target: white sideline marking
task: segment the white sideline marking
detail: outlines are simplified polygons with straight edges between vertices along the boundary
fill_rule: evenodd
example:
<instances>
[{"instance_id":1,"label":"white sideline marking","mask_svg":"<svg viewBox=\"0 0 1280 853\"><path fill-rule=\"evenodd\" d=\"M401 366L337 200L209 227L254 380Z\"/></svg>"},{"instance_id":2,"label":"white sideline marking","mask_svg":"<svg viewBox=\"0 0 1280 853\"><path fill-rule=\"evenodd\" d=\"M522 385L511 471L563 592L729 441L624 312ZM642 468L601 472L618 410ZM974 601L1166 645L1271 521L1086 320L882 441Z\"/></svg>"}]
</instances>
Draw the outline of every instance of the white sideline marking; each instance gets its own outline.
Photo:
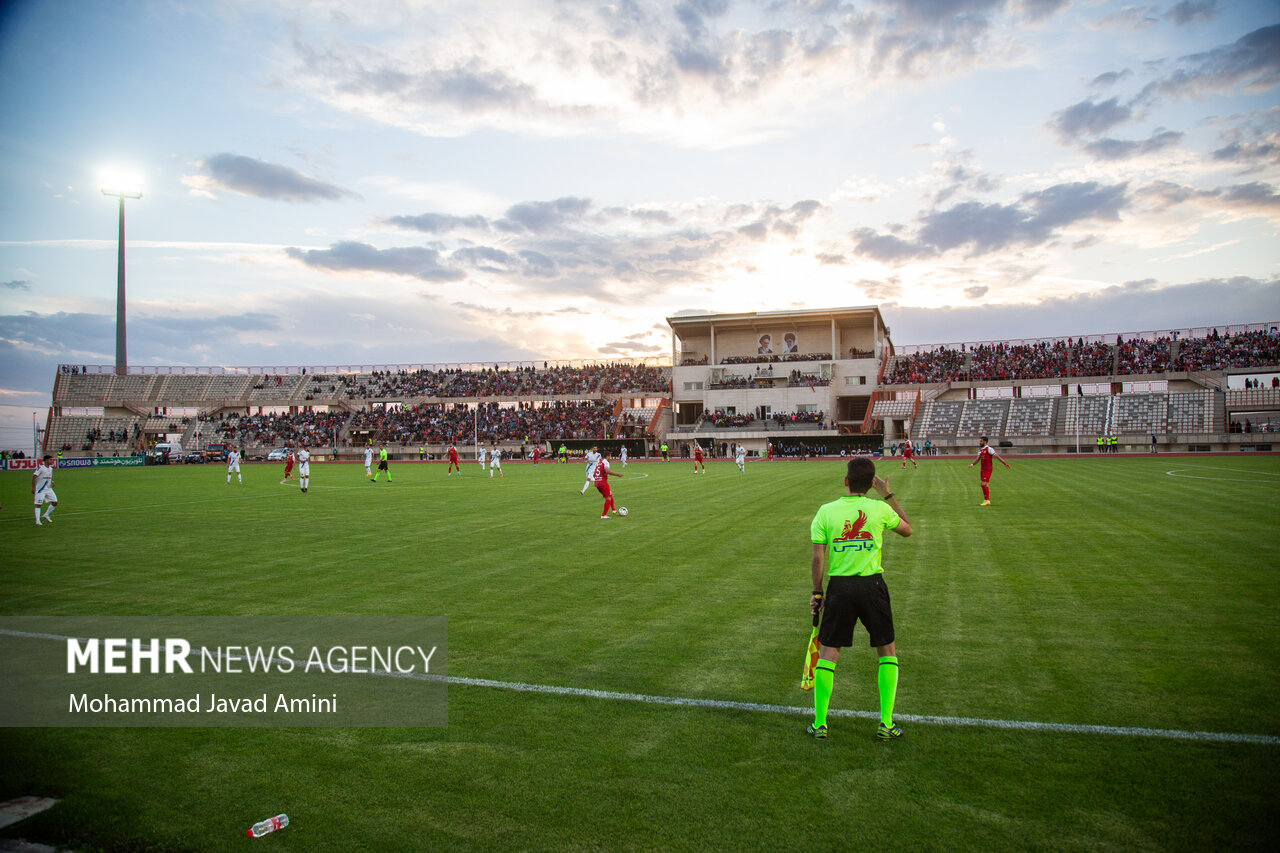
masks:
<instances>
[{"instance_id":1,"label":"white sideline marking","mask_svg":"<svg viewBox=\"0 0 1280 853\"><path fill-rule=\"evenodd\" d=\"M1197 476L1193 474L1181 473L1187 471L1204 471L1208 470L1229 472L1233 475L1246 474L1252 474L1267 477L1280 477L1280 474L1273 472L1206 466L1194 468L1171 469L1165 472L1168 476L1190 479L1198 479L1222 482L1241 481L1241 477L1235 476L1216 477L1210 476Z\"/></svg>"},{"instance_id":2,"label":"white sideline marking","mask_svg":"<svg viewBox=\"0 0 1280 853\"><path fill-rule=\"evenodd\" d=\"M1213 742L1245 743L1263 745L1280 745L1280 737L1268 735L1190 731L1182 730L1000 720L979 718L896 714L895 720L928 725L982 727L1078 734L1097 734ZM732 710L804 716L813 714L813 707L662 696L459 677L449 676L448 683L534 693L577 696L610 700L722 710ZM879 712L842 709L830 709L827 716L879 720Z\"/></svg>"},{"instance_id":3,"label":"white sideline marking","mask_svg":"<svg viewBox=\"0 0 1280 853\"><path fill-rule=\"evenodd\" d=\"M812 715L812 707L681 697L674 697L453 676L375 671L375 675L434 682L443 680L450 685L469 686L548 695L557 695L715 710L728 710L803 716ZM1236 733L1211 732L1126 726L1112 726L1003 720L982 718L900 714L894 718L903 722L930 725L1007 729L1023 731L1141 737L1208 742L1280 745L1280 736ZM24 638L66 641L72 637L0 628L0 635ZM827 715L832 717L880 720L879 712L832 708ZM220 649L218 655L238 660L243 658L238 655L225 655ZM305 661L292 661L300 667Z\"/></svg>"}]
</instances>

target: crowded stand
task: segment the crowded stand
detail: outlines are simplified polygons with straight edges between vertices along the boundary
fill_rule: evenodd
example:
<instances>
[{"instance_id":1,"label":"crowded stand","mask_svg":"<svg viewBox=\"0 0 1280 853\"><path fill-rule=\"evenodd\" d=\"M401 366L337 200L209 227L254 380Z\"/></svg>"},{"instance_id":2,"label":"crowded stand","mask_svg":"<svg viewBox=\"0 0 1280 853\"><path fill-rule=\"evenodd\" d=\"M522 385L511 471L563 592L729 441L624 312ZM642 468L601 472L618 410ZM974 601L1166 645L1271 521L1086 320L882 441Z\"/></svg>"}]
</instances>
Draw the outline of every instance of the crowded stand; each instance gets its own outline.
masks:
<instances>
[{"instance_id":1,"label":"crowded stand","mask_svg":"<svg viewBox=\"0 0 1280 853\"><path fill-rule=\"evenodd\" d=\"M345 412L299 412L293 413L247 415L233 413L221 416L201 417L202 421L213 424L215 440L241 445L298 445L315 446L332 444L346 421Z\"/></svg>"},{"instance_id":2,"label":"crowded stand","mask_svg":"<svg viewBox=\"0 0 1280 853\"><path fill-rule=\"evenodd\" d=\"M443 443L476 439L482 442L505 441L536 441L545 439L602 437L608 433L613 422L611 406L597 401L555 401L543 403L523 402L510 407L492 403L482 404L476 409L463 404L448 406L430 404L390 410L380 409L358 412L352 416L347 441L351 445L370 439L402 444Z\"/></svg>"},{"instance_id":3,"label":"crowded stand","mask_svg":"<svg viewBox=\"0 0 1280 853\"><path fill-rule=\"evenodd\" d=\"M787 387L824 387L830 385L831 381L829 377L811 374L805 374L796 370L794 370L789 373Z\"/></svg>"},{"instance_id":4,"label":"crowded stand","mask_svg":"<svg viewBox=\"0 0 1280 853\"><path fill-rule=\"evenodd\" d=\"M964 355L963 351L944 348L929 351L896 356L891 370L886 372L883 378L884 384L914 384L944 382L959 378L962 372L964 363Z\"/></svg>"},{"instance_id":5,"label":"crowded stand","mask_svg":"<svg viewBox=\"0 0 1280 853\"><path fill-rule=\"evenodd\" d=\"M734 375L730 374L707 382L706 388L712 390L757 388L761 387L766 388L773 387L772 377Z\"/></svg>"},{"instance_id":6,"label":"crowded stand","mask_svg":"<svg viewBox=\"0 0 1280 853\"><path fill-rule=\"evenodd\" d=\"M442 396L456 375L455 371L446 369L440 370L417 369L419 370L377 371L367 374L318 374L311 377L312 384L307 393L307 399L341 397L352 399L404 398Z\"/></svg>"},{"instance_id":7,"label":"crowded stand","mask_svg":"<svg viewBox=\"0 0 1280 853\"><path fill-rule=\"evenodd\" d=\"M641 365L615 364L578 367L552 366L545 363L542 369L531 366L469 370L460 368L426 369L374 372L370 374L318 374L311 376L306 393L306 400L343 398L348 399L395 399L503 396L583 396L601 393L666 392L670 387L670 368Z\"/></svg>"},{"instance_id":8,"label":"crowded stand","mask_svg":"<svg viewBox=\"0 0 1280 853\"><path fill-rule=\"evenodd\" d=\"M824 412L794 412L790 413L774 412L770 417L778 427L784 428L788 426L812 424L821 427L825 419Z\"/></svg>"},{"instance_id":9,"label":"crowded stand","mask_svg":"<svg viewBox=\"0 0 1280 853\"><path fill-rule=\"evenodd\" d=\"M1115 344L1071 338L1024 343L995 342L960 345L956 348L945 346L895 357L883 380L884 384L916 384L955 381L1006 381L1041 378L1163 374L1169 372L1209 371L1280 364L1280 333L1260 330L1219 335L1217 331L1204 338L1181 338L1174 334L1147 339L1117 335Z\"/></svg>"},{"instance_id":10,"label":"crowded stand","mask_svg":"<svg viewBox=\"0 0 1280 853\"><path fill-rule=\"evenodd\" d=\"M1127 341L1119 339L1116 348L1117 374L1130 375L1165 373L1172 369L1170 357L1170 340L1162 337L1155 340L1132 339Z\"/></svg>"},{"instance_id":11,"label":"crowded stand","mask_svg":"<svg viewBox=\"0 0 1280 853\"><path fill-rule=\"evenodd\" d=\"M828 352L822 353L790 353L769 355L761 354L755 355L733 356L722 358L718 363L725 365L763 363L775 363L799 361L832 361L832 354Z\"/></svg>"},{"instance_id":12,"label":"crowded stand","mask_svg":"<svg viewBox=\"0 0 1280 853\"><path fill-rule=\"evenodd\" d=\"M1042 341L1031 344L982 344L971 348L971 366L968 375L988 380L1004 380L1018 378L1048 378L1068 375L1067 346L1061 341L1051 343Z\"/></svg>"},{"instance_id":13,"label":"crowded stand","mask_svg":"<svg viewBox=\"0 0 1280 853\"><path fill-rule=\"evenodd\" d=\"M750 414L729 414L719 410L704 414L701 420L717 428L728 428L749 426L754 420L754 416Z\"/></svg>"},{"instance_id":14,"label":"crowded stand","mask_svg":"<svg viewBox=\"0 0 1280 853\"><path fill-rule=\"evenodd\" d=\"M1075 376L1105 376L1111 373L1113 361L1113 351L1111 345L1099 341L1086 343L1080 339L1071 349Z\"/></svg>"},{"instance_id":15,"label":"crowded stand","mask_svg":"<svg viewBox=\"0 0 1280 853\"><path fill-rule=\"evenodd\" d=\"M1280 364L1280 335L1273 326L1269 331L1240 332L1235 335L1218 335L1216 329L1209 337L1182 339L1175 362L1175 370L1196 371L1220 370L1229 368L1271 366Z\"/></svg>"}]
</instances>

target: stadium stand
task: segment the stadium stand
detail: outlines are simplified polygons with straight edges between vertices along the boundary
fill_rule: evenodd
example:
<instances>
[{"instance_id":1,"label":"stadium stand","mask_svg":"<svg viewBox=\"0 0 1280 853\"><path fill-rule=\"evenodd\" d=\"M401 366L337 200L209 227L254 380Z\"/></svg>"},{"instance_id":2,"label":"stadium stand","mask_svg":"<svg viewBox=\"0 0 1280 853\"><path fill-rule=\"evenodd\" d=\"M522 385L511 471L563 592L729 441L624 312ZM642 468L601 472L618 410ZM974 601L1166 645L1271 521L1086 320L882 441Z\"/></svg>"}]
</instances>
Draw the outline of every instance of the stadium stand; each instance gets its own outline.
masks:
<instances>
[{"instance_id":1,"label":"stadium stand","mask_svg":"<svg viewBox=\"0 0 1280 853\"><path fill-rule=\"evenodd\" d=\"M1029 398L1019 398L1011 401L1005 428L1003 435L1012 436L1049 436L1052 431L1057 400L1052 398L1035 399Z\"/></svg>"},{"instance_id":2,"label":"stadium stand","mask_svg":"<svg viewBox=\"0 0 1280 853\"><path fill-rule=\"evenodd\" d=\"M951 401L935 400L924 404L919 424L914 431L919 439L932 436L953 436L957 434L964 407L964 401Z\"/></svg>"},{"instance_id":3,"label":"stadium stand","mask_svg":"<svg viewBox=\"0 0 1280 853\"><path fill-rule=\"evenodd\" d=\"M184 446L226 440L242 444L248 453L287 443L332 444L341 448L376 440L408 445L471 440L513 442L574 437L663 435L672 430L755 432L790 428L858 434L909 430L916 439L961 442L981 434L1015 440L1019 446L1065 446L1074 435L1198 435L1235 430L1267 431L1280 423L1280 340L1275 328L1258 326L1033 340L990 341L903 348L894 355L891 342L856 354L871 359L884 352L873 376L863 364L785 364L830 360L830 353L716 356L720 364L744 366L682 376L682 396L673 394L672 368L652 363L441 365L383 368L149 368L121 376L102 366L65 365L58 370L45 447L105 455L134 452L163 435L181 434ZM789 396L784 391L808 386L836 421ZM716 398L716 406L687 402L703 389L732 391ZM685 363L707 366L707 357L692 355Z\"/></svg>"},{"instance_id":4,"label":"stadium stand","mask_svg":"<svg viewBox=\"0 0 1280 853\"><path fill-rule=\"evenodd\" d=\"M1129 434L1162 433L1166 430L1169 419L1168 394L1125 394L1116 397L1114 432Z\"/></svg>"},{"instance_id":5,"label":"stadium stand","mask_svg":"<svg viewBox=\"0 0 1280 853\"><path fill-rule=\"evenodd\" d=\"M1004 434L1010 406L1010 399L1000 400L974 400L966 401L957 428L957 434L969 436L976 435L996 436Z\"/></svg>"},{"instance_id":6,"label":"stadium stand","mask_svg":"<svg viewBox=\"0 0 1280 853\"><path fill-rule=\"evenodd\" d=\"M1222 336L1215 331L1206 337L1175 337L1170 333L1144 338L1124 333L1114 336L1116 343L1071 338L1012 342L1001 341L942 345L893 358L885 373L885 384L915 384L944 381L1007 381L1028 379L1160 374L1170 371L1196 371L1280 365L1280 337L1273 331L1255 329Z\"/></svg>"},{"instance_id":7,"label":"stadium stand","mask_svg":"<svg viewBox=\"0 0 1280 853\"><path fill-rule=\"evenodd\" d=\"M877 419L891 418L896 419L910 418L915 410L915 400L890 400L882 399L875 402L872 409L872 418Z\"/></svg>"},{"instance_id":8,"label":"stadium stand","mask_svg":"<svg viewBox=\"0 0 1280 853\"><path fill-rule=\"evenodd\" d=\"M1213 424L1213 391L1206 390L1168 394L1168 420L1167 433L1203 433L1211 431Z\"/></svg>"},{"instance_id":9,"label":"stadium stand","mask_svg":"<svg viewBox=\"0 0 1280 853\"><path fill-rule=\"evenodd\" d=\"M244 415L232 414L218 419L213 432L214 440L244 445L268 446L305 444L311 446L331 444L339 429L346 425L346 416L335 412L327 413L304 412L293 414Z\"/></svg>"},{"instance_id":10,"label":"stadium stand","mask_svg":"<svg viewBox=\"0 0 1280 853\"><path fill-rule=\"evenodd\" d=\"M208 390L214 377L207 375L170 375L160 377L155 393L156 399L165 400L171 399L187 401L203 401L207 399Z\"/></svg>"},{"instance_id":11,"label":"stadium stand","mask_svg":"<svg viewBox=\"0 0 1280 853\"><path fill-rule=\"evenodd\" d=\"M61 451L79 454L90 452L106 456L123 455L136 451L141 433L141 418L131 418L96 416L64 416L56 419L46 440L46 448L53 452Z\"/></svg>"},{"instance_id":12,"label":"stadium stand","mask_svg":"<svg viewBox=\"0 0 1280 853\"><path fill-rule=\"evenodd\" d=\"M1068 434L1079 434L1087 436L1094 436L1106 433L1109 427L1112 397L1106 396L1075 396L1068 398L1067 409L1066 430Z\"/></svg>"}]
</instances>

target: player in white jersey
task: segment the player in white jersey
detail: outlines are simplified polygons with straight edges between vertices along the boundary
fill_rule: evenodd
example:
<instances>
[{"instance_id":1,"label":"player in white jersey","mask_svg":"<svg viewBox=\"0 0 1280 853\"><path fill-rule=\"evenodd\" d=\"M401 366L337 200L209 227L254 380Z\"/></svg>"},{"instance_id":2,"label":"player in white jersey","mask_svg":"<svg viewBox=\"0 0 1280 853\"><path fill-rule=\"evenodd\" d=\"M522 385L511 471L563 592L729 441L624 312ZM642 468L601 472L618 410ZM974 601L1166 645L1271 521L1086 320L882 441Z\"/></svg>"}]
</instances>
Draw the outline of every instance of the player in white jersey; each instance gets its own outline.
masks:
<instances>
[{"instance_id":1,"label":"player in white jersey","mask_svg":"<svg viewBox=\"0 0 1280 853\"><path fill-rule=\"evenodd\" d=\"M309 486L309 465L310 455L305 446L300 446L296 454L298 466L300 488L302 493L307 493Z\"/></svg>"},{"instance_id":2,"label":"player in white jersey","mask_svg":"<svg viewBox=\"0 0 1280 853\"><path fill-rule=\"evenodd\" d=\"M621 449L620 454L620 460L623 467L627 467L628 453L627 446L624 444Z\"/></svg>"},{"instance_id":3,"label":"player in white jersey","mask_svg":"<svg viewBox=\"0 0 1280 853\"><path fill-rule=\"evenodd\" d=\"M35 521L37 526L42 526L42 504L44 508L43 520L51 522L51 512L57 505L57 497L53 489L53 469L52 464L53 456L46 454L33 475L32 482L32 493L34 497Z\"/></svg>"},{"instance_id":4,"label":"player in white jersey","mask_svg":"<svg viewBox=\"0 0 1280 853\"><path fill-rule=\"evenodd\" d=\"M239 451L233 449L228 453L227 462L227 483L230 484L232 472L236 475L238 483L242 483L240 464L241 460L241 455Z\"/></svg>"},{"instance_id":5,"label":"player in white jersey","mask_svg":"<svg viewBox=\"0 0 1280 853\"><path fill-rule=\"evenodd\" d=\"M489 477L493 478L494 471L497 470L499 478L503 477L501 465L501 452L498 448L494 448L489 451Z\"/></svg>"},{"instance_id":6,"label":"player in white jersey","mask_svg":"<svg viewBox=\"0 0 1280 853\"><path fill-rule=\"evenodd\" d=\"M745 473L746 448L742 443L737 443L735 450L735 461L740 472Z\"/></svg>"},{"instance_id":7,"label":"player in white jersey","mask_svg":"<svg viewBox=\"0 0 1280 853\"><path fill-rule=\"evenodd\" d=\"M373 451L371 446L367 446L364 455L364 465L367 477L372 477L372 467Z\"/></svg>"},{"instance_id":8,"label":"player in white jersey","mask_svg":"<svg viewBox=\"0 0 1280 853\"><path fill-rule=\"evenodd\" d=\"M594 485L594 475L595 467L602 458L598 450L597 446L592 446L585 456L586 463L586 481L580 492L585 495L588 489Z\"/></svg>"},{"instance_id":9,"label":"player in white jersey","mask_svg":"<svg viewBox=\"0 0 1280 853\"><path fill-rule=\"evenodd\" d=\"M477 446L477 458L480 466L483 472L485 467L486 457L486 449L482 446Z\"/></svg>"}]
</instances>

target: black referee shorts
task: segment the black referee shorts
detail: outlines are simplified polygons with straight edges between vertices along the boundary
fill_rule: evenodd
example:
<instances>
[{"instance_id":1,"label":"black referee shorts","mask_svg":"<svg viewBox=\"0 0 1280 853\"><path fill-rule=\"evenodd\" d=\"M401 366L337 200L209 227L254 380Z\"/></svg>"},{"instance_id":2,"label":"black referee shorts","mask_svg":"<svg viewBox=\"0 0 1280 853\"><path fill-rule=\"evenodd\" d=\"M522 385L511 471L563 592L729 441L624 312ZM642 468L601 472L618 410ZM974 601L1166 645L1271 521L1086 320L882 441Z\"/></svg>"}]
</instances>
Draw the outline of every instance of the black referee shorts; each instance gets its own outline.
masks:
<instances>
[{"instance_id":1,"label":"black referee shorts","mask_svg":"<svg viewBox=\"0 0 1280 853\"><path fill-rule=\"evenodd\" d=\"M377 466L379 470L388 470L388 462L385 460L380 460Z\"/></svg>"},{"instance_id":2,"label":"black referee shorts","mask_svg":"<svg viewBox=\"0 0 1280 853\"><path fill-rule=\"evenodd\" d=\"M823 605L819 642L828 647L844 648L851 646L856 623L860 620L869 633L871 648L895 642L895 637L889 592L882 573L864 576L835 576L829 578Z\"/></svg>"}]
</instances>

